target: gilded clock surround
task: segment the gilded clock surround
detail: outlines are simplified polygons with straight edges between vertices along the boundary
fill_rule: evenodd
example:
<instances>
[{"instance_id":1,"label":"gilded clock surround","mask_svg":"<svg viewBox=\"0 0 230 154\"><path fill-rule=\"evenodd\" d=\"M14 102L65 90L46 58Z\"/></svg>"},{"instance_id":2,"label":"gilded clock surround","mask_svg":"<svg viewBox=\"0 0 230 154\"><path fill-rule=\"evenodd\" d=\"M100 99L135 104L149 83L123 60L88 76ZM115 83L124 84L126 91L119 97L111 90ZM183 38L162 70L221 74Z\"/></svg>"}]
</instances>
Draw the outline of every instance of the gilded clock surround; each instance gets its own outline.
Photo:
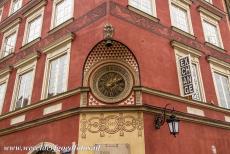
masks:
<instances>
[{"instance_id":1,"label":"gilded clock surround","mask_svg":"<svg viewBox=\"0 0 230 154\"><path fill-rule=\"evenodd\" d=\"M128 69L121 65L116 63L107 63L94 70L90 78L90 85L93 95L98 99L105 103L116 103L123 100L127 97L128 97L131 92L133 85L133 78L130 71Z\"/></svg>"},{"instance_id":2,"label":"gilded clock surround","mask_svg":"<svg viewBox=\"0 0 230 154\"><path fill-rule=\"evenodd\" d=\"M128 47L121 43L115 40L112 40L112 46L106 46L105 39L97 44L95 46L89 54L85 62L83 73L83 87L86 87L84 92L81 93L81 106L93 106L116 105L142 105L141 92L138 90L133 90L133 88L140 85L139 72L139 68L136 59Z\"/></svg>"}]
</instances>

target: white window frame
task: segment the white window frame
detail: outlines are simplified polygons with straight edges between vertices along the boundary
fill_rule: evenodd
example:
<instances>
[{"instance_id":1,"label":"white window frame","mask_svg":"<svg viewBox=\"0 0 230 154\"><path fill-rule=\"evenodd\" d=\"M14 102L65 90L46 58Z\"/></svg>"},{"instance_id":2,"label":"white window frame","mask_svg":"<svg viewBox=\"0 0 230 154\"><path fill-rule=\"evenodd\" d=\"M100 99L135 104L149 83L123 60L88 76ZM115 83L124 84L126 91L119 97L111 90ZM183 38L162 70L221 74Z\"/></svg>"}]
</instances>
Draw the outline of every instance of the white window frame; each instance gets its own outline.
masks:
<instances>
[{"instance_id":1,"label":"white window frame","mask_svg":"<svg viewBox=\"0 0 230 154\"><path fill-rule=\"evenodd\" d=\"M211 24L215 26L216 26L218 35L217 37L218 37L220 44L221 45L216 47L218 47L224 49L224 47L221 35L218 21L213 18L210 17L202 13L200 14L201 18L201 21L203 30L203 34L206 42L207 42L215 46L217 45L213 44L207 41L206 34L205 36L205 31L204 22L210 23Z\"/></svg>"},{"instance_id":2,"label":"white window frame","mask_svg":"<svg viewBox=\"0 0 230 154\"><path fill-rule=\"evenodd\" d=\"M211 0L202 0L208 3L213 4L213 1Z\"/></svg>"},{"instance_id":3,"label":"white window frame","mask_svg":"<svg viewBox=\"0 0 230 154\"><path fill-rule=\"evenodd\" d=\"M218 64L215 64L211 62L210 64L212 75L214 85L217 98L218 102L218 104L221 108L222 107L221 104L218 90L215 79L215 74L213 73L217 73L219 74L227 77L230 85L230 69L225 67L226 66L222 66Z\"/></svg>"},{"instance_id":4,"label":"white window frame","mask_svg":"<svg viewBox=\"0 0 230 154\"><path fill-rule=\"evenodd\" d=\"M58 3L59 3L64 0L53 0L52 13L51 23L50 30L55 29L53 28L57 27L61 25L70 19L74 17L74 0L72 0L72 4L71 17L62 23L58 25L55 26L54 22L55 22L56 7Z\"/></svg>"},{"instance_id":5,"label":"white window frame","mask_svg":"<svg viewBox=\"0 0 230 154\"><path fill-rule=\"evenodd\" d=\"M13 14L18 11L19 9L20 11L20 8L22 8L22 4L23 0L21 0L20 4L21 2L20 6L21 4L21 7L16 11L14 12L12 12L13 6L13 1L15 0L11 0L10 8L9 12L9 16Z\"/></svg>"},{"instance_id":6,"label":"white window frame","mask_svg":"<svg viewBox=\"0 0 230 154\"><path fill-rule=\"evenodd\" d=\"M52 60L56 60L55 59L64 55L67 55L67 73L66 80L65 91L67 91L68 87L69 71L70 59L71 43L66 43L68 44L65 44L60 47L54 47L53 49L46 51L48 52L46 58L45 70L43 80L43 86L42 90L41 99L49 98L48 97L48 91L50 70L50 64Z\"/></svg>"},{"instance_id":7,"label":"white window frame","mask_svg":"<svg viewBox=\"0 0 230 154\"><path fill-rule=\"evenodd\" d=\"M13 49L12 53L14 53L17 42L18 33L19 25L20 24L17 25L14 27L5 32L3 36L1 48L0 55L0 59L3 58L4 58L3 55L3 50L5 46L4 43L5 43L5 39L10 35L14 33L17 33L15 34L16 36L15 45ZM7 57L6 55L5 57Z\"/></svg>"},{"instance_id":8,"label":"white window frame","mask_svg":"<svg viewBox=\"0 0 230 154\"><path fill-rule=\"evenodd\" d=\"M173 16L172 5L176 5L175 6L180 8L186 11L187 12L188 26L189 32L184 31L184 32L188 33L192 35L194 35L192 23L190 10L190 6L189 4L182 1L176 0L169 0L169 5L170 15L171 21L171 25L183 31L182 29L181 29L178 27L176 25L173 20Z\"/></svg>"},{"instance_id":9,"label":"white window frame","mask_svg":"<svg viewBox=\"0 0 230 154\"><path fill-rule=\"evenodd\" d=\"M3 11L4 11L4 7L2 7L4 6L0 7L1 12L0 17L0 23L2 21Z\"/></svg>"},{"instance_id":10,"label":"white window frame","mask_svg":"<svg viewBox=\"0 0 230 154\"><path fill-rule=\"evenodd\" d=\"M41 8L41 9L34 13L30 16L27 18L25 28L23 40L23 45L21 46L23 46L33 41L37 39L35 39L29 42L27 42L28 34L29 23L38 17L41 16L41 24L39 33L39 37L37 38L41 37L42 30L43 24L44 9L44 7Z\"/></svg>"},{"instance_id":11,"label":"white window frame","mask_svg":"<svg viewBox=\"0 0 230 154\"><path fill-rule=\"evenodd\" d=\"M157 17L156 3L155 0L150 0L152 4L152 14L150 14L146 12L141 9L136 7L131 4L131 0L128 0L128 5L129 5L147 14L151 16Z\"/></svg>"},{"instance_id":12,"label":"white window frame","mask_svg":"<svg viewBox=\"0 0 230 154\"><path fill-rule=\"evenodd\" d=\"M178 49L174 49L175 53L176 64L178 77L179 84L180 90L180 94L183 98L184 96L184 95L182 83L180 74L181 74L179 66L179 61L177 60L177 56L179 56L183 57L189 55L190 55L191 59L191 63L194 64L196 64L197 68L197 72L199 83L200 90L201 96L201 100L202 102L206 102L205 92L204 89L202 77L201 70L200 71L199 57L196 56L186 51ZM193 100L196 101L198 100Z\"/></svg>"},{"instance_id":13,"label":"white window frame","mask_svg":"<svg viewBox=\"0 0 230 154\"><path fill-rule=\"evenodd\" d=\"M6 75L2 76L4 77L0 77L0 85L5 84L6 84L6 87L4 92L3 97L2 107L0 107L0 115L1 115L3 110L5 98L6 93L8 84L9 76L9 74ZM1 102L0 101L0 103L1 103Z\"/></svg>"},{"instance_id":14,"label":"white window frame","mask_svg":"<svg viewBox=\"0 0 230 154\"><path fill-rule=\"evenodd\" d=\"M19 82L20 76L28 72L32 71L32 79L31 83L32 81L31 86L32 84L31 93L31 97L30 97L27 105L31 104L31 100L33 89L35 75L36 69L36 65L37 61L36 60L32 62L28 64L28 63L21 66L20 65L17 71L14 87L13 95L11 103L10 111L11 111L15 110L15 106L17 94L18 94Z\"/></svg>"}]
</instances>

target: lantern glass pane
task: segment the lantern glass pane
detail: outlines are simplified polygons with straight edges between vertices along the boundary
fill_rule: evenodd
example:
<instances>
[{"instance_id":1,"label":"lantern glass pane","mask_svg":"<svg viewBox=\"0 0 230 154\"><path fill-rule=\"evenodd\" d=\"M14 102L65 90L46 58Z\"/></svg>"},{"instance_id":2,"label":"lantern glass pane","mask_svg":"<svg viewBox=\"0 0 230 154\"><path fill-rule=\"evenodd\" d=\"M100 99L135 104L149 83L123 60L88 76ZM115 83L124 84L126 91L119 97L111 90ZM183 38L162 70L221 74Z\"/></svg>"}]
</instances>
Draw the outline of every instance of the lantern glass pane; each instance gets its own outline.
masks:
<instances>
[{"instance_id":1,"label":"lantern glass pane","mask_svg":"<svg viewBox=\"0 0 230 154\"><path fill-rule=\"evenodd\" d=\"M173 131L173 122L169 122L168 124L170 131L171 134Z\"/></svg>"},{"instance_id":2,"label":"lantern glass pane","mask_svg":"<svg viewBox=\"0 0 230 154\"><path fill-rule=\"evenodd\" d=\"M179 131L179 121L175 121L174 124L175 122L175 131L173 132L178 133Z\"/></svg>"}]
</instances>

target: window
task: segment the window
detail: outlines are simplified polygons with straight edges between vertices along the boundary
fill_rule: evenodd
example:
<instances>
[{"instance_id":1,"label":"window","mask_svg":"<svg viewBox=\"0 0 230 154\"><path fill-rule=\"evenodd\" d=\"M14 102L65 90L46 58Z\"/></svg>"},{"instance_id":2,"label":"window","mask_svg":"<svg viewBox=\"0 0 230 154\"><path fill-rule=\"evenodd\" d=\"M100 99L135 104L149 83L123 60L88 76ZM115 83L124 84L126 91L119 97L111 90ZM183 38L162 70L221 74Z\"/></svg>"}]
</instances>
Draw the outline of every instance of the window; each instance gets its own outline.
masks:
<instances>
[{"instance_id":1,"label":"window","mask_svg":"<svg viewBox=\"0 0 230 154\"><path fill-rule=\"evenodd\" d=\"M175 41L174 41L170 43L173 46L175 53L176 62L178 75L180 91L181 96L185 97L184 96L184 93L183 82L181 78L181 70L179 62L180 57L181 58L189 55L191 60L191 70L192 80L194 87L194 92L192 96L191 97L193 100L205 102L206 100L205 95L202 78L199 61L199 59L202 54L199 50L193 48L185 45L179 42Z\"/></svg>"},{"instance_id":2,"label":"window","mask_svg":"<svg viewBox=\"0 0 230 154\"><path fill-rule=\"evenodd\" d=\"M72 17L73 17L73 11L74 7L73 0L55 0L53 4L53 17L51 29L63 23Z\"/></svg>"},{"instance_id":3,"label":"window","mask_svg":"<svg viewBox=\"0 0 230 154\"><path fill-rule=\"evenodd\" d=\"M51 61L50 60L49 69L49 74L48 91L48 97L50 97L66 91L67 79L67 56L66 54L59 57L57 58Z\"/></svg>"},{"instance_id":4,"label":"window","mask_svg":"<svg viewBox=\"0 0 230 154\"><path fill-rule=\"evenodd\" d=\"M12 28L6 32L4 33L1 50L0 58L3 58L14 52L17 38L18 28L19 26L17 25L16 27Z\"/></svg>"},{"instance_id":5,"label":"window","mask_svg":"<svg viewBox=\"0 0 230 154\"><path fill-rule=\"evenodd\" d=\"M40 35L41 25L42 21L40 20L42 20L41 16L39 16L33 20L29 22L28 27L28 31L26 43L27 41L27 43L32 41L39 37Z\"/></svg>"},{"instance_id":6,"label":"window","mask_svg":"<svg viewBox=\"0 0 230 154\"><path fill-rule=\"evenodd\" d=\"M215 89L218 101L219 106L230 109L230 70L230 66L229 64L219 60L213 57L210 57L209 55L208 60L209 62L211 67L213 80L214 81Z\"/></svg>"},{"instance_id":7,"label":"window","mask_svg":"<svg viewBox=\"0 0 230 154\"><path fill-rule=\"evenodd\" d=\"M192 65L191 69L192 77L194 85L194 91L195 91L193 95L192 94L192 99L195 100L200 101L204 101L204 97L202 93L202 83L200 75L199 63L197 58L192 57L192 62L191 67ZM176 56L177 62L178 63L179 60L179 58L180 58L186 55L186 54L181 53L177 52ZM178 64L177 63L178 72L178 74L182 74L180 72L179 65L180 64ZM180 84L181 86L182 82L179 76ZM184 88L180 88L182 92L182 90Z\"/></svg>"},{"instance_id":8,"label":"window","mask_svg":"<svg viewBox=\"0 0 230 154\"><path fill-rule=\"evenodd\" d=\"M3 107L6 91L8 81L9 75L8 75L4 76L4 77L0 79L0 115L2 112Z\"/></svg>"},{"instance_id":9,"label":"window","mask_svg":"<svg viewBox=\"0 0 230 154\"><path fill-rule=\"evenodd\" d=\"M36 57L35 57L32 59L29 60L33 60L32 62L27 59L25 59L25 62L20 62L21 65L20 65L16 67L17 71L16 77L15 84L12 101L11 110L19 109L24 107L30 104L31 100L32 91L33 87L34 78L36 65Z\"/></svg>"},{"instance_id":10,"label":"window","mask_svg":"<svg viewBox=\"0 0 230 154\"><path fill-rule=\"evenodd\" d=\"M43 80L42 99L54 96L56 95L67 91L68 80L69 68L69 57L70 53L71 43L63 44L63 41L61 45L57 42L58 43L55 43L53 47L49 48L48 48L47 52L46 50L43 52L47 53L45 71ZM55 46L58 45L60 46Z\"/></svg>"},{"instance_id":11,"label":"window","mask_svg":"<svg viewBox=\"0 0 230 154\"><path fill-rule=\"evenodd\" d=\"M130 5L150 15L155 16L156 16L155 1L156 0L129 0L129 5Z\"/></svg>"},{"instance_id":12,"label":"window","mask_svg":"<svg viewBox=\"0 0 230 154\"><path fill-rule=\"evenodd\" d=\"M23 40L24 44L25 44L29 43L38 38L41 36L42 25L43 21L44 8L43 8L38 11L34 13L34 14L27 18L25 34L24 33L25 38L24 36L24 42Z\"/></svg>"},{"instance_id":13,"label":"window","mask_svg":"<svg viewBox=\"0 0 230 154\"><path fill-rule=\"evenodd\" d=\"M223 45L220 33L218 21L215 20L209 17L202 14L201 13L201 17L203 29L204 33L205 41L218 47L223 48Z\"/></svg>"},{"instance_id":14,"label":"window","mask_svg":"<svg viewBox=\"0 0 230 154\"><path fill-rule=\"evenodd\" d=\"M170 6L170 10L171 20L172 25L181 30L185 32L189 33L193 35L193 31L191 19L190 13L190 9L189 5L183 2L175 0L171 0Z\"/></svg>"},{"instance_id":15,"label":"window","mask_svg":"<svg viewBox=\"0 0 230 154\"><path fill-rule=\"evenodd\" d=\"M2 51L2 55L0 56L5 57L13 52L16 42L16 32L15 32L11 34L5 38L3 50Z\"/></svg>"},{"instance_id":16,"label":"window","mask_svg":"<svg viewBox=\"0 0 230 154\"><path fill-rule=\"evenodd\" d=\"M31 95L32 89L32 76L33 72L32 71L28 71L30 72L27 72L23 74L19 75L19 79L16 97L15 104L15 109L18 109L24 107L29 103Z\"/></svg>"},{"instance_id":17,"label":"window","mask_svg":"<svg viewBox=\"0 0 230 154\"><path fill-rule=\"evenodd\" d=\"M223 75L216 72L214 72L214 76L216 84L217 92L218 94L221 107L228 108L230 108L230 84L228 76Z\"/></svg>"},{"instance_id":18,"label":"window","mask_svg":"<svg viewBox=\"0 0 230 154\"><path fill-rule=\"evenodd\" d=\"M21 8L22 4L22 0L12 0L11 4L11 8L10 11L11 9L10 14L16 13L15 12Z\"/></svg>"}]
</instances>

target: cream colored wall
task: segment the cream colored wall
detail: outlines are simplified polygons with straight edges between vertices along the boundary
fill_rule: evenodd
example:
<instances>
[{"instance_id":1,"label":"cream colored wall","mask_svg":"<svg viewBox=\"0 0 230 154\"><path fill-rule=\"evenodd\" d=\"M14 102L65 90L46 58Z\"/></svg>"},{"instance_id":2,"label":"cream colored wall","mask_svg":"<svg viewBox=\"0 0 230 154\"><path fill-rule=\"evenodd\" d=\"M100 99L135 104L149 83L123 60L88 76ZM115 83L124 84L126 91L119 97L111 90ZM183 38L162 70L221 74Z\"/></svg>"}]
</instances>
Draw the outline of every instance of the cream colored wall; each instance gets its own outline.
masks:
<instances>
[{"instance_id":1,"label":"cream colored wall","mask_svg":"<svg viewBox=\"0 0 230 154\"><path fill-rule=\"evenodd\" d=\"M138 112L120 113L116 112L110 113L101 113L101 112L96 114L94 113L85 114L85 113L80 115L80 120L79 135L78 146L93 146L96 144L129 144L130 146L130 154L145 154L144 134L143 125L143 113ZM94 154L94 152L92 151L78 151L78 154Z\"/></svg>"}]
</instances>

